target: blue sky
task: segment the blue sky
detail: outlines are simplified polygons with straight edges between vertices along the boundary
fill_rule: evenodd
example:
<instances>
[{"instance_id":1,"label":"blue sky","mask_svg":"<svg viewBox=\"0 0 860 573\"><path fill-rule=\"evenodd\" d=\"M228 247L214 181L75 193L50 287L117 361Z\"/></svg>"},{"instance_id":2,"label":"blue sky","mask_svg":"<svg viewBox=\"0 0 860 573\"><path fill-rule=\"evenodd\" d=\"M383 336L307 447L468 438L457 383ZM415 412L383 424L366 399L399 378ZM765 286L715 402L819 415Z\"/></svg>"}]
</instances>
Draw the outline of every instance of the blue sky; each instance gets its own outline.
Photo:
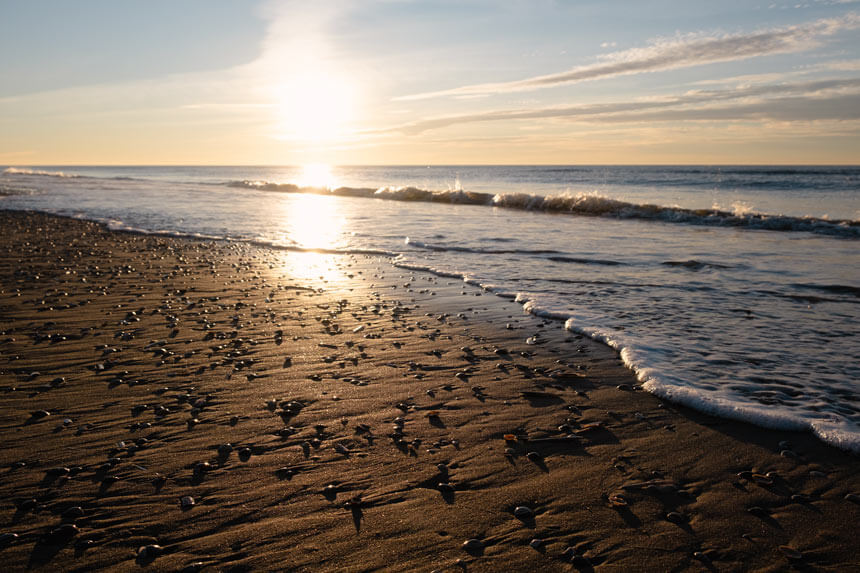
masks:
<instances>
[{"instance_id":1,"label":"blue sky","mask_svg":"<svg viewBox=\"0 0 860 573\"><path fill-rule=\"evenodd\" d=\"M541 1L329 1L325 2L189 0L125 2L98 0L1 0L0 17L0 164L138 163L293 164L320 162L347 164L534 163L860 163L860 2L833 0L797 2Z\"/></svg>"}]
</instances>

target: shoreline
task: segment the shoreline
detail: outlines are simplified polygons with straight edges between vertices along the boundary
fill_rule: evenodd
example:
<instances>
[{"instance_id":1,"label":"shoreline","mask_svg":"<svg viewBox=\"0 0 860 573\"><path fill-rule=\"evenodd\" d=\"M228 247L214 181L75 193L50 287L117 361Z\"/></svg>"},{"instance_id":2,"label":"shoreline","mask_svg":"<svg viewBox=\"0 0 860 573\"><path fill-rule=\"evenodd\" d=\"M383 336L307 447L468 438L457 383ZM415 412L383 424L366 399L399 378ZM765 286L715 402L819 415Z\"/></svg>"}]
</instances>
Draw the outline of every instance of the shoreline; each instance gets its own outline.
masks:
<instances>
[{"instance_id":1,"label":"shoreline","mask_svg":"<svg viewBox=\"0 0 860 573\"><path fill-rule=\"evenodd\" d=\"M192 570L505 570L843 570L858 566L858 544L847 525L860 518L860 460L803 433L763 429L741 422L719 419L659 400L643 391L613 349L522 312L521 306L460 282L400 269L377 257L277 251L256 246L110 231L95 223L35 213L0 211L6 241L0 259L0 391L4 397L0 426L6 444L0 457L2 506L0 552L12 569L89 570ZM520 505L531 510L522 520L513 514Z\"/></svg>"}]
</instances>

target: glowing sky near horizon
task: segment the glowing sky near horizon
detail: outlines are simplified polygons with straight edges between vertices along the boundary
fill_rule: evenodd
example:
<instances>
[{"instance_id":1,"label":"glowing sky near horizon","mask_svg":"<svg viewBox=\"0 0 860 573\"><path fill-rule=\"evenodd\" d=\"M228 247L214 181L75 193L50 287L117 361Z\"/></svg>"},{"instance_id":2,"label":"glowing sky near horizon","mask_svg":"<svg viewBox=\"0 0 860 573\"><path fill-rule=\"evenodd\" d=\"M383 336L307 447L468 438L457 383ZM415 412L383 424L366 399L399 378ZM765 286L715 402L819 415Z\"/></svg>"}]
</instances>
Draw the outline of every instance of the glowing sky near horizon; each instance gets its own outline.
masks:
<instances>
[{"instance_id":1,"label":"glowing sky near horizon","mask_svg":"<svg viewBox=\"0 0 860 573\"><path fill-rule=\"evenodd\" d=\"M722 2L490 0L424 1L396 0L326 2L193 0L130 2L99 0L0 1L0 164L474 164L665 163L860 164L860 0L811 0L789 3L726 0Z\"/></svg>"}]
</instances>

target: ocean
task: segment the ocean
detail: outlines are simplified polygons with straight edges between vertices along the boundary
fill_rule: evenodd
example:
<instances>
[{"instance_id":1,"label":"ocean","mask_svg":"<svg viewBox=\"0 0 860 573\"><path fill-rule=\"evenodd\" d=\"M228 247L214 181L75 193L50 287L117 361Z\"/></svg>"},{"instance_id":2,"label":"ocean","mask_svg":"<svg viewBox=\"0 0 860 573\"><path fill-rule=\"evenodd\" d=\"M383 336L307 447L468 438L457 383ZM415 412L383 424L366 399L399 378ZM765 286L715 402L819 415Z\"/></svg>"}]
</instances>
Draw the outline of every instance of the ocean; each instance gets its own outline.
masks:
<instances>
[{"instance_id":1,"label":"ocean","mask_svg":"<svg viewBox=\"0 0 860 573\"><path fill-rule=\"evenodd\" d=\"M37 210L104 222L114 229L249 242L298 251L371 253L389 257L406 272L427 272L477 285L500 297L517 298L525 310L612 346L649 392L711 414L773 428L810 431L829 444L858 453L860 444L860 167L688 166L460 166L332 167L312 165L303 167L6 167L0 175L0 208Z\"/></svg>"}]
</instances>

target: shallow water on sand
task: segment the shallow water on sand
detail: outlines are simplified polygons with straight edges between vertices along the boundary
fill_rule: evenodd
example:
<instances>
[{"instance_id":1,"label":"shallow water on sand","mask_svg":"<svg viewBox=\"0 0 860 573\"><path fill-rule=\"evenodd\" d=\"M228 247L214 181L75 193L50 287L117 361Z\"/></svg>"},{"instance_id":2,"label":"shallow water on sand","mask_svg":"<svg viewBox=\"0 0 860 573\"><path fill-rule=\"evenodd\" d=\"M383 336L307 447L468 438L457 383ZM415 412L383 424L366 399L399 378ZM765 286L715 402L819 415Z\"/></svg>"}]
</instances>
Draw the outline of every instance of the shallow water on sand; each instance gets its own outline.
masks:
<instances>
[{"instance_id":1,"label":"shallow water on sand","mask_svg":"<svg viewBox=\"0 0 860 573\"><path fill-rule=\"evenodd\" d=\"M649 391L708 412L772 427L810 429L830 444L860 452L860 272L860 168L418 167L364 168L306 171L290 168L78 168L7 169L0 177L0 207L40 210L104 221L116 228L257 241L286 248L381 252L406 269L426 270L475 282L502 296L517 297L529 310L615 346Z\"/></svg>"}]
</instances>

